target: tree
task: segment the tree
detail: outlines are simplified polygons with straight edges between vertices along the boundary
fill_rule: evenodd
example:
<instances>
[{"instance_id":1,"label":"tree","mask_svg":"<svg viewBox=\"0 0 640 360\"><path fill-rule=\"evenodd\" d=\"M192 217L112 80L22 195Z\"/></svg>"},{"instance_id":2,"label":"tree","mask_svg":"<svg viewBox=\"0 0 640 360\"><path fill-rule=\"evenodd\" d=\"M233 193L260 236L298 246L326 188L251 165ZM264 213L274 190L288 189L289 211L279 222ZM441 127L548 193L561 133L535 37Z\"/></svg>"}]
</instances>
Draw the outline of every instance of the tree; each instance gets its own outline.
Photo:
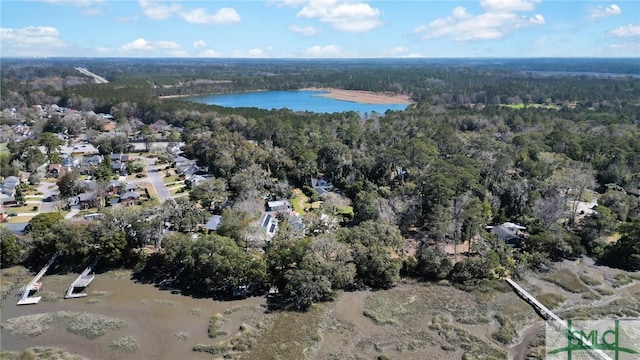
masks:
<instances>
[{"instance_id":1,"label":"tree","mask_svg":"<svg viewBox=\"0 0 640 360\"><path fill-rule=\"evenodd\" d=\"M390 288L398 278L401 264L398 253L405 241L400 232L397 226L381 221L366 221L350 229L343 229L338 233L338 237L344 242L352 244L354 263L356 268L357 278L364 284L376 288Z\"/></svg>"},{"instance_id":2,"label":"tree","mask_svg":"<svg viewBox=\"0 0 640 360\"><path fill-rule=\"evenodd\" d=\"M624 224L620 226L621 237L616 243L609 246L605 251L605 253L602 259L606 264L629 271L636 271L640 270L640 218L636 218L630 222Z\"/></svg>"},{"instance_id":3,"label":"tree","mask_svg":"<svg viewBox=\"0 0 640 360\"><path fill-rule=\"evenodd\" d=\"M192 232L196 231L199 224L203 224L207 219L207 212L197 207L187 199L183 198L179 198L165 203L169 217L169 221L173 224L174 229L181 232Z\"/></svg>"},{"instance_id":4,"label":"tree","mask_svg":"<svg viewBox=\"0 0 640 360\"><path fill-rule=\"evenodd\" d=\"M441 280L447 278L453 267L450 261L448 260L447 255L442 249L435 247L430 247L422 246L417 253L416 265L414 271L414 275L423 280Z\"/></svg>"},{"instance_id":5,"label":"tree","mask_svg":"<svg viewBox=\"0 0 640 360\"><path fill-rule=\"evenodd\" d=\"M52 153L57 152L59 146L64 144L64 140L61 139L51 132L42 132L38 137L38 143L46 148L47 154L49 155Z\"/></svg>"},{"instance_id":6,"label":"tree","mask_svg":"<svg viewBox=\"0 0 640 360\"><path fill-rule=\"evenodd\" d=\"M25 199L21 184L20 184L16 187L15 192L14 198L16 202L16 203L20 205L24 203Z\"/></svg>"},{"instance_id":7,"label":"tree","mask_svg":"<svg viewBox=\"0 0 640 360\"><path fill-rule=\"evenodd\" d=\"M51 231L55 224L62 220L63 220L63 216L57 212L52 212L50 213L44 213L38 214L31 219L27 225L25 229L26 233L31 233L34 237L44 236L43 235Z\"/></svg>"},{"instance_id":8,"label":"tree","mask_svg":"<svg viewBox=\"0 0 640 360\"><path fill-rule=\"evenodd\" d=\"M66 197L71 197L79 194L82 190L82 189L77 182L79 179L79 174L74 171L69 171L59 178L57 183L59 190L61 196Z\"/></svg>"},{"instance_id":9,"label":"tree","mask_svg":"<svg viewBox=\"0 0 640 360\"><path fill-rule=\"evenodd\" d=\"M212 178L198 184L190 191L189 195L190 201L198 202L205 208L210 208L212 209L222 204L227 200L229 193L227 190L227 184L225 180L221 178Z\"/></svg>"},{"instance_id":10,"label":"tree","mask_svg":"<svg viewBox=\"0 0 640 360\"><path fill-rule=\"evenodd\" d=\"M128 244L125 232L120 231L108 236L104 236L99 238L98 243L100 247L100 253L107 262L112 265L117 265L121 264L126 257L126 252L128 249Z\"/></svg>"},{"instance_id":11,"label":"tree","mask_svg":"<svg viewBox=\"0 0 640 360\"><path fill-rule=\"evenodd\" d=\"M18 244L18 238L12 233L10 231L0 227L0 253L2 258L0 264L3 268L12 266L12 265L16 264L20 257L20 247Z\"/></svg>"}]
</instances>

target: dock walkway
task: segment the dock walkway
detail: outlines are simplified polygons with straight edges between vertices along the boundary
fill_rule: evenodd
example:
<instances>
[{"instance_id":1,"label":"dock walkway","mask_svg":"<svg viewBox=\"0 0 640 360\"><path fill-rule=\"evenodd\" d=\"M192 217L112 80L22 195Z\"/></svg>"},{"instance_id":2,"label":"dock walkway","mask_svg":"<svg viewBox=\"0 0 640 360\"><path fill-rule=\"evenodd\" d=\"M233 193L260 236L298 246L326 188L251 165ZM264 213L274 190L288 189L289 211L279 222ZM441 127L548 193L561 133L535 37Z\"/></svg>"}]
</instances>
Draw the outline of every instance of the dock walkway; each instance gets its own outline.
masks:
<instances>
[{"instance_id":1,"label":"dock walkway","mask_svg":"<svg viewBox=\"0 0 640 360\"><path fill-rule=\"evenodd\" d=\"M558 327L563 330L567 330L568 325L567 322L562 319L542 304L532 295L525 290L514 281L508 278L506 280L520 297L531 305L541 317L548 321L551 321L551 325ZM614 360L601 350L594 350L596 349L588 351L591 357L597 360ZM591 347L592 345L589 340L583 337L580 341L587 347Z\"/></svg>"},{"instance_id":2,"label":"dock walkway","mask_svg":"<svg viewBox=\"0 0 640 360\"><path fill-rule=\"evenodd\" d=\"M38 296L30 296L31 294L36 292L40 289L41 285L40 280L58 256L57 252L49 261L31 281L27 285L23 287L22 291L22 295L16 305L24 305L37 304L42 298Z\"/></svg>"},{"instance_id":3,"label":"dock walkway","mask_svg":"<svg viewBox=\"0 0 640 360\"><path fill-rule=\"evenodd\" d=\"M100 258L101 257L97 257L76 279L70 286L64 296L65 299L86 297L88 295L84 292L80 293L74 293L76 288L83 289L87 287L95 278L95 273L91 274L91 272L96 265Z\"/></svg>"}]
</instances>

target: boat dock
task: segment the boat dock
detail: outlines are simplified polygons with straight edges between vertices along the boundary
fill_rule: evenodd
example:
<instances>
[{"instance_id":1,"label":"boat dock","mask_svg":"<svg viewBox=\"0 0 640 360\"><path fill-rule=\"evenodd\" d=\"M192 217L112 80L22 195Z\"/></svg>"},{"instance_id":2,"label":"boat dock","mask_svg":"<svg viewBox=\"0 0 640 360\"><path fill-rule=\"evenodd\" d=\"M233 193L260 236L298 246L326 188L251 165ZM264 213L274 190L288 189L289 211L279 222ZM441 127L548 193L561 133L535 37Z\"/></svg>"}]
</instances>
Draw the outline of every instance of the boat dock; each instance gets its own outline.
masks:
<instances>
[{"instance_id":1,"label":"boat dock","mask_svg":"<svg viewBox=\"0 0 640 360\"><path fill-rule=\"evenodd\" d=\"M58 256L57 252L49 261L31 281L27 285L23 287L22 291L22 295L16 305L24 305L37 304L41 300L41 296L30 296L39 290L41 286L40 280Z\"/></svg>"},{"instance_id":2,"label":"boat dock","mask_svg":"<svg viewBox=\"0 0 640 360\"><path fill-rule=\"evenodd\" d=\"M537 313L544 319L551 322L552 325L563 330L569 330L567 322L562 319L542 304L533 296L525 290L514 281L508 278L506 280L518 295L520 297L532 306ZM602 360L614 360L601 350L593 349L588 353L593 359ZM588 348L592 346L592 345L588 339L574 333L573 334L583 338L579 340Z\"/></svg>"},{"instance_id":3,"label":"boat dock","mask_svg":"<svg viewBox=\"0 0 640 360\"><path fill-rule=\"evenodd\" d=\"M76 289L80 289L84 290L95 278L95 273L91 273L91 272L98 262L100 257L97 257L78 277L70 286L64 296L65 299L86 297L88 295L83 292L79 293L75 293Z\"/></svg>"}]
</instances>

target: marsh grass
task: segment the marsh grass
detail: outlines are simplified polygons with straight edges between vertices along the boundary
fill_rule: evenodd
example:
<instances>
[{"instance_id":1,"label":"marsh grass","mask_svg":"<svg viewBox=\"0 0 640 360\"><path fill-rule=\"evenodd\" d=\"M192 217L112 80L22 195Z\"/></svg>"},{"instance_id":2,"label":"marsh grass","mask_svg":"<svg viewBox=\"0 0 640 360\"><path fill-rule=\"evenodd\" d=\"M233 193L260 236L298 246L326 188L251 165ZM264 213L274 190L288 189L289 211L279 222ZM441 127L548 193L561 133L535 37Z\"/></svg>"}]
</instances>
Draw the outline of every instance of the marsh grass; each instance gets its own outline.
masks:
<instances>
[{"instance_id":1,"label":"marsh grass","mask_svg":"<svg viewBox=\"0 0 640 360\"><path fill-rule=\"evenodd\" d=\"M182 304L179 302L170 300L162 299L155 299L151 300L147 299L141 300L141 302L146 305L155 304L153 305L173 306L179 306Z\"/></svg>"},{"instance_id":2,"label":"marsh grass","mask_svg":"<svg viewBox=\"0 0 640 360\"><path fill-rule=\"evenodd\" d=\"M585 274L580 274L579 277L580 280L585 284L589 286L598 286L603 284L603 282L599 279L595 278Z\"/></svg>"},{"instance_id":3,"label":"marsh grass","mask_svg":"<svg viewBox=\"0 0 640 360\"><path fill-rule=\"evenodd\" d=\"M202 316L200 315L204 314L204 310L200 308L191 308L190 311L191 315L196 316Z\"/></svg>"},{"instance_id":4,"label":"marsh grass","mask_svg":"<svg viewBox=\"0 0 640 360\"><path fill-rule=\"evenodd\" d=\"M174 334L174 338L179 341L184 341L188 340L189 336L190 335L186 332L178 332Z\"/></svg>"},{"instance_id":5,"label":"marsh grass","mask_svg":"<svg viewBox=\"0 0 640 360\"><path fill-rule=\"evenodd\" d=\"M615 288L621 287L629 284L634 281L633 280L630 276L624 273L618 273L620 274L616 274L613 278L614 278L612 285Z\"/></svg>"},{"instance_id":6,"label":"marsh grass","mask_svg":"<svg viewBox=\"0 0 640 360\"><path fill-rule=\"evenodd\" d=\"M560 287L565 290L569 292L575 293L579 293L588 292L589 288L583 283L582 283L577 275L571 272L565 271L557 271L553 273L543 277L543 279Z\"/></svg>"},{"instance_id":7,"label":"marsh grass","mask_svg":"<svg viewBox=\"0 0 640 360\"><path fill-rule=\"evenodd\" d=\"M91 340L102 336L108 332L121 329L127 326L126 322L119 319L98 314L63 311L58 312L27 315L9 319L3 322L1 326L12 334L25 337L30 337L37 336L46 332L50 329L50 325L55 322L61 322L67 331L74 334L79 335Z\"/></svg>"},{"instance_id":8,"label":"marsh grass","mask_svg":"<svg viewBox=\"0 0 640 360\"><path fill-rule=\"evenodd\" d=\"M220 330L221 327L226 321L221 314L214 314L216 315L212 316L209 322L208 330L208 334L209 338L215 338L221 336L225 336L228 334L227 333Z\"/></svg>"},{"instance_id":9,"label":"marsh grass","mask_svg":"<svg viewBox=\"0 0 640 360\"><path fill-rule=\"evenodd\" d=\"M139 347L136 340L130 335L118 338L109 342L109 347L113 350L120 352L131 353L137 351Z\"/></svg>"},{"instance_id":10,"label":"marsh grass","mask_svg":"<svg viewBox=\"0 0 640 360\"><path fill-rule=\"evenodd\" d=\"M0 359L5 360L89 360L76 354L68 353L61 349L49 347L32 347L34 348L29 348L21 352L12 352L2 351L0 354Z\"/></svg>"},{"instance_id":11,"label":"marsh grass","mask_svg":"<svg viewBox=\"0 0 640 360\"><path fill-rule=\"evenodd\" d=\"M517 335L517 332L515 326L507 316L502 314L497 314L493 317L499 322L500 326L497 332L493 334L493 338L501 343L506 345L511 344Z\"/></svg>"},{"instance_id":12,"label":"marsh grass","mask_svg":"<svg viewBox=\"0 0 640 360\"><path fill-rule=\"evenodd\" d=\"M566 301L566 299L563 295L555 293L545 293L536 297L536 299L546 307L550 309L556 308L556 307L560 305Z\"/></svg>"}]
</instances>

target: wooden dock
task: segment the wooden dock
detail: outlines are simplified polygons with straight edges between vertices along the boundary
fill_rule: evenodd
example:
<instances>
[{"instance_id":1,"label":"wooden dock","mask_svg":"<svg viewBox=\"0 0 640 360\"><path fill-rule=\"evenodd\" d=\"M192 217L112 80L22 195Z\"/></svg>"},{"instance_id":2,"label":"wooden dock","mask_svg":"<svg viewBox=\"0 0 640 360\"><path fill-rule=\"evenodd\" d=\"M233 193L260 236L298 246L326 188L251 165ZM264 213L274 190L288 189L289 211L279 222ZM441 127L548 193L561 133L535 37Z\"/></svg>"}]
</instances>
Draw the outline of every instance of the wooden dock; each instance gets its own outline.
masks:
<instances>
[{"instance_id":1,"label":"wooden dock","mask_svg":"<svg viewBox=\"0 0 640 360\"><path fill-rule=\"evenodd\" d=\"M42 298L38 296L30 296L39 290L41 286L40 280L58 256L57 252L49 261L31 281L27 285L23 287L22 292L20 299L17 303L17 305L24 305L37 304Z\"/></svg>"},{"instance_id":2,"label":"wooden dock","mask_svg":"<svg viewBox=\"0 0 640 360\"><path fill-rule=\"evenodd\" d=\"M567 322L562 319L542 304L533 296L525 290L514 281L508 278L506 280L518 295L520 297L532 306L537 313L544 319L551 322L552 325L563 330L567 330ZM589 350L589 354L593 359L600 360L614 360L601 350L594 350ZM589 340L583 337L580 342L590 348L592 345ZM574 336L581 336L578 334L574 334Z\"/></svg>"},{"instance_id":3,"label":"wooden dock","mask_svg":"<svg viewBox=\"0 0 640 360\"><path fill-rule=\"evenodd\" d=\"M95 277L95 273L92 274L91 272L96 265L100 258L99 255L78 277L70 286L64 296L65 299L86 297L88 295L84 292L80 293L73 292L77 289L84 289L93 281Z\"/></svg>"}]
</instances>

